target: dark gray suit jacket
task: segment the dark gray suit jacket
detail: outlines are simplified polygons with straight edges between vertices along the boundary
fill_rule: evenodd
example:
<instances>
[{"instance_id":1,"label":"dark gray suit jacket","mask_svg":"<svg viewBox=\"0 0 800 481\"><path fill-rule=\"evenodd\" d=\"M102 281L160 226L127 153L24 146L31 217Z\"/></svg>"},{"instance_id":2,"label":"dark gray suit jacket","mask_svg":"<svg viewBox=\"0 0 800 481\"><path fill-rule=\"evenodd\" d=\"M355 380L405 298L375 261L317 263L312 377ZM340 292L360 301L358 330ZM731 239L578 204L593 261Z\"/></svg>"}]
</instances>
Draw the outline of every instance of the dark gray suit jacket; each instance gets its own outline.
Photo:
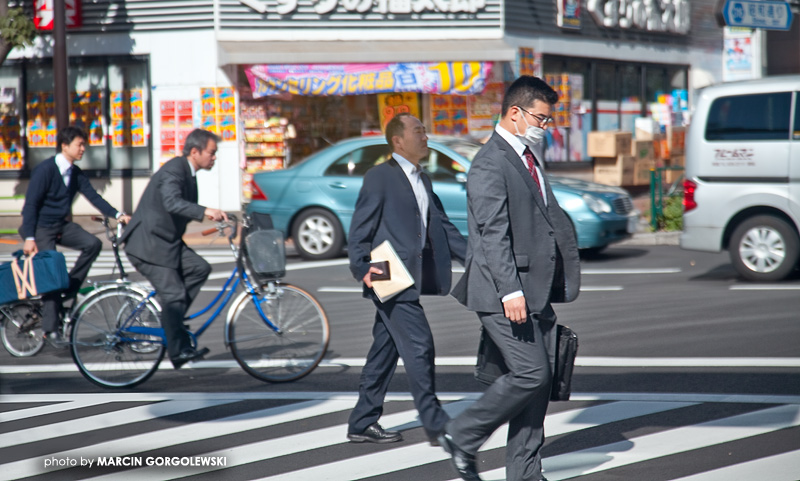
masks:
<instances>
[{"instance_id":1,"label":"dark gray suit jacket","mask_svg":"<svg viewBox=\"0 0 800 481\"><path fill-rule=\"evenodd\" d=\"M152 177L141 198L134 214L120 241L125 243L125 252L148 263L176 269L180 266L182 239L187 224L192 220L202 221L206 208L197 204L197 186L186 157L175 157L163 165Z\"/></svg>"},{"instance_id":2,"label":"dark gray suit jacket","mask_svg":"<svg viewBox=\"0 0 800 481\"><path fill-rule=\"evenodd\" d=\"M451 285L451 257L463 262L466 254L466 241L447 217L438 196L433 193L430 180L427 175L422 174L422 179L430 199L427 232L431 258L423 262L422 235L420 221L420 213L412 187L402 168L392 157L386 162L372 168L367 172L357 201L348 236L348 252L351 270L355 278L361 281L368 271L371 250L386 240L390 242L414 279L415 284L392 299L398 301L411 301L419 299L420 294L448 295ZM377 299L373 291L364 285L364 297Z\"/></svg>"},{"instance_id":3,"label":"dark gray suit jacket","mask_svg":"<svg viewBox=\"0 0 800 481\"><path fill-rule=\"evenodd\" d=\"M503 313L502 297L519 290L523 291L529 312L538 314L543 312L550 302L570 302L578 296L580 284L580 271L578 251L573 227L569 219L559 206L547 181L544 186L548 201L546 207L533 179L514 150L496 131L473 160L467 181L469 238L465 273L453 291L453 295L470 310L491 313ZM556 262L559 252L564 262ZM564 269L556 269L559 263Z\"/></svg>"}]
</instances>

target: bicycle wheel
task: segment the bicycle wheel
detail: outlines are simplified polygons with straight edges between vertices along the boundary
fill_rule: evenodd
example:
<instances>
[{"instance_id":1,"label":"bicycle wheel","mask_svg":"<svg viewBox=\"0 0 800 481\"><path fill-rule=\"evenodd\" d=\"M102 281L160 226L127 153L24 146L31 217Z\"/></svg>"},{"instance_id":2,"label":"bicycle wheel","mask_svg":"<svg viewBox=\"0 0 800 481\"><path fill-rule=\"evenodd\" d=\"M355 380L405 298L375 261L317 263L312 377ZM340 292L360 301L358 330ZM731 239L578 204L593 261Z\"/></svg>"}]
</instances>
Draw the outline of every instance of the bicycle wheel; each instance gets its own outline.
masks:
<instances>
[{"instance_id":1,"label":"bicycle wheel","mask_svg":"<svg viewBox=\"0 0 800 481\"><path fill-rule=\"evenodd\" d=\"M229 316L227 336L234 357L247 373L266 382L284 382L296 380L309 374L319 363L326 352L329 340L329 327L326 314L318 302L309 294L298 287L282 284L271 290L264 286L262 295L255 298L246 292L240 295ZM266 323L256 307L257 302L271 323L280 329L279 333Z\"/></svg>"},{"instance_id":2,"label":"bicycle wheel","mask_svg":"<svg viewBox=\"0 0 800 481\"><path fill-rule=\"evenodd\" d=\"M0 324L0 337L4 346L9 353L16 357L30 357L41 351L44 346L43 331L41 327L41 314L40 305L28 302L23 302L3 308L4 318Z\"/></svg>"},{"instance_id":3,"label":"bicycle wheel","mask_svg":"<svg viewBox=\"0 0 800 481\"><path fill-rule=\"evenodd\" d=\"M149 335L127 333L118 328L124 323L128 326L160 327L160 307L150 299L139 308L146 296L143 292L126 287L103 289L91 295L77 308L71 334L71 346L73 358L81 373L90 381L102 387L111 388L131 387L146 381L157 369L165 353L165 348L160 337Z\"/></svg>"}]
</instances>

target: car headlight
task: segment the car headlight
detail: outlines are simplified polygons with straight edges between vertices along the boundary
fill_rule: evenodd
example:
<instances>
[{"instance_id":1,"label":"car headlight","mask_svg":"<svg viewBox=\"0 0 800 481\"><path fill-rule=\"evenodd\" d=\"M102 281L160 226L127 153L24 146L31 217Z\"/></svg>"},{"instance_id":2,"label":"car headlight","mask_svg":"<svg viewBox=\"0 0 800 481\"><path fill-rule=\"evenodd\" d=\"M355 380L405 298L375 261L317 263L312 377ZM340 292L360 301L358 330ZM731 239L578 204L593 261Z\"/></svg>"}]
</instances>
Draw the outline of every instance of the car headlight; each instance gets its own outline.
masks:
<instances>
[{"instance_id":1,"label":"car headlight","mask_svg":"<svg viewBox=\"0 0 800 481\"><path fill-rule=\"evenodd\" d=\"M586 204L589 209L598 214L604 213L608 213L612 212L611 205L604 200L593 196L588 194L583 194L582 198Z\"/></svg>"}]
</instances>

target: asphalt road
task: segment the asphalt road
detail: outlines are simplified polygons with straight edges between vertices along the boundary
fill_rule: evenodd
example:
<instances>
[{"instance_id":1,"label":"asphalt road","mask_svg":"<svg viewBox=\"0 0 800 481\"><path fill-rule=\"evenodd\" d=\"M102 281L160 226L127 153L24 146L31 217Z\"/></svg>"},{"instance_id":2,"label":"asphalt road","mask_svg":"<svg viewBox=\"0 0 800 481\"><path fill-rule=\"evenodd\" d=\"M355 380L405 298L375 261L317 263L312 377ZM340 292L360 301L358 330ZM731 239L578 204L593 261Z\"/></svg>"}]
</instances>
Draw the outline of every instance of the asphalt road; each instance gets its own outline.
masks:
<instances>
[{"instance_id":1,"label":"asphalt road","mask_svg":"<svg viewBox=\"0 0 800 481\"><path fill-rule=\"evenodd\" d=\"M560 322L573 328L580 337L579 357L573 382L573 401L551 405L544 465L549 479L613 480L704 479L743 479L752 472L770 475L746 478L793 481L800 477L800 275L776 285L749 284L738 278L725 255L683 251L675 246L619 246L582 262L582 292L576 302L555 307ZM379 447L342 443L348 408L354 403L361 363L370 345L374 308L363 298L343 259L310 264L291 257L286 281L303 287L319 299L328 314L332 333L326 363L306 378L293 383L272 385L255 381L237 367L222 343L223 318L202 337L199 345L211 348L207 362L229 362L230 368L211 368L201 362L179 371L164 368L136 389L109 393L87 382L73 368L68 352L47 348L34 358L18 359L0 351L0 416L36 409L47 416L20 416L1 431L8 440L20 435L19 442L0 443L0 460L5 456L26 475L56 476L54 472L23 461L51 456L66 459L65 449L77 434L54 434L29 440L20 434L26 429L68 424L88 417L107 416L115 409L134 409L155 402L184 404L184 410L167 411L126 429L97 428L84 451L94 457L103 455L118 438L196 423L208 430L218 418L316 402L344 403L331 412L318 412L271 427L252 427L237 434L210 436L200 428L151 452L195 454L222 451L241 461L225 469L224 479L250 479L274 476L278 479L452 479L453 473L439 451L427 446L415 420L402 368L393 381L384 424L404 427L406 442ZM422 300L437 343L437 390L456 413L483 389L471 376L478 336L478 319L449 296ZM230 266L224 250L207 252L214 260L214 272L194 307L208 303ZM485 479L503 479L503 439L480 456ZM158 479L195 474L200 479L219 479L220 472L211 470L185 471L164 468L160 471L138 471L130 479ZM76 469L58 471L59 479L78 479L106 473L117 476L127 469ZM317 428L338 429L329 444L315 448ZM60 402L94 401L80 410L51 409ZM560 416L590 427L560 426ZM262 447L257 454L244 453L250 445ZM718 429L727 434L704 441ZM750 430L730 436L731 427ZM290 440L306 443L287 450ZM271 445L276 455L263 454Z\"/></svg>"}]
</instances>

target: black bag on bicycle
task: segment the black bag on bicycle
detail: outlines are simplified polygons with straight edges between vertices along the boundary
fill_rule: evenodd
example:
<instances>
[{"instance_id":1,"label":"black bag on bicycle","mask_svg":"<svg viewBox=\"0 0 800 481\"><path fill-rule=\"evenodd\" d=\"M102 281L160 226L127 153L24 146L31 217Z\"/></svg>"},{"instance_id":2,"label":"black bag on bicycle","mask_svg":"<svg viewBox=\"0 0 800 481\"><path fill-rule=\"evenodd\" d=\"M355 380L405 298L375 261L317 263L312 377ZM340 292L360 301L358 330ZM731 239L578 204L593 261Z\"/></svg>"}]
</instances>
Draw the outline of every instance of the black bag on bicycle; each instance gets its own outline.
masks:
<instances>
[{"instance_id":1,"label":"black bag on bicycle","mask_svg":"<svg viewBox=\"0 0 800 481\"><path fill-rule=\"evenodd\" d=\"M250 270L260 283L284 277L286 272L285 265L285 248L283 234L279 231L274 229L269 215L253 213L250 219L250 224L245 239L246 257Z\"/></svg>"}]
</instances>

